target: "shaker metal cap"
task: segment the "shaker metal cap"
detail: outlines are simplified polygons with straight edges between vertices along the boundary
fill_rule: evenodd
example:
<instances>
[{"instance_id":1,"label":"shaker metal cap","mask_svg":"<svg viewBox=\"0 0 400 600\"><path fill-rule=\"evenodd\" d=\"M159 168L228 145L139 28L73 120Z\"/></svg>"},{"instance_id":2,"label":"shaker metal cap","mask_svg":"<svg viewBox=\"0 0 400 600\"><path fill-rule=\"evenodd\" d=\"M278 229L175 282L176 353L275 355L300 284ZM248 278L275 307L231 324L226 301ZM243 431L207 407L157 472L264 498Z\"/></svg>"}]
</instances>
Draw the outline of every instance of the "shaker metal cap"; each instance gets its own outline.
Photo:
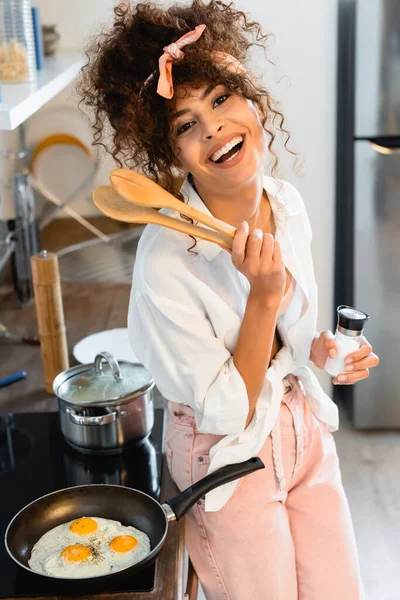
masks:
<instances>
[{"instance_id":1,"label":"shaker metal cap","mask_svg":"<svg viewBox=\"0 0 400 600\"><path fill-rule=\"evenodd\" d=\"M370 316L364 312L347 305L341 305L337 307L338 321L338 326L342 328L347 330L352 331L362 332L365 324L368 320Z\"/></svg>"}]
</instances>

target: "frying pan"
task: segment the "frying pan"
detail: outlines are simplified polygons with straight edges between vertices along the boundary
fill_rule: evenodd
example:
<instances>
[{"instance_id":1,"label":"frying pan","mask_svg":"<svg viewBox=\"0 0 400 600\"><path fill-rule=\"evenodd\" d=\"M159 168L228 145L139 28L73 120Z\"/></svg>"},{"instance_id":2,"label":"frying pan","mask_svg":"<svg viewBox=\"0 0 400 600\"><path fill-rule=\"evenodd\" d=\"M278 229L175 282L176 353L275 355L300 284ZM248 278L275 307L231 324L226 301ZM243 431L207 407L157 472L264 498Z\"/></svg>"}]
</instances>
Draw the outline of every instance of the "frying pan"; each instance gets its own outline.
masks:
<instances>
[{"instance_id":1,"label":"frying pan","mask_svg":"<svg viewBox=\"0 0 400 600\"><path fill-rule=\"evenodd\" d=\"M59 490L36 499L18 512L8 525L5 535L5 545L10 556L18 565L30 573L36 580L40 580L47 591L67 590L72 593L102 591L129 580L142 569L153 564L161 550L167 534L169 521L178 520L201 498L212 489L263 468L264 464L259 457L255 457L243 462L223 467L202 479L162 505L146 493L130 488L116 485L85 485ZM34 544L49 530L59 525L76 519L83 516L100 517L119 521L124 525L130 525L146 533L150 538L152 550L150 554L135 564L109 574L81 579L67 579L34 573L27 564Z\"/></svg>"}]
</instances>

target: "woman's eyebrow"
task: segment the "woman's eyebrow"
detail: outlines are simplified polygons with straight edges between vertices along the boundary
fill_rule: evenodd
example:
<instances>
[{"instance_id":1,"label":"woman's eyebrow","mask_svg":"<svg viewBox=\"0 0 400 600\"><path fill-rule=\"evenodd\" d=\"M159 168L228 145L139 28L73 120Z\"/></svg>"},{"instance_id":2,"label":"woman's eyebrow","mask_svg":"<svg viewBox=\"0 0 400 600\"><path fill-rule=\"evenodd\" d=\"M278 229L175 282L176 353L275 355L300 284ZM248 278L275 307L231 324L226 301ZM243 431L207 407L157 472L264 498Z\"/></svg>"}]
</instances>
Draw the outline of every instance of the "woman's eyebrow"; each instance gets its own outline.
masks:
<instances>
[{"instance_id":1,"label":"woman's eyebrow","mask_svg":"<svg viewBox=\"0 0 400 600\"><path fill-rule=\"evenodd\" d=\"M187 108L178 111L174 113L172 113L171 118L171 120L175 120L181 116L190 112L191 108ZM204 101L207 97L215 88L215 84L211 84L203 93L200 100Z\"/></svg>"}]
</instances>

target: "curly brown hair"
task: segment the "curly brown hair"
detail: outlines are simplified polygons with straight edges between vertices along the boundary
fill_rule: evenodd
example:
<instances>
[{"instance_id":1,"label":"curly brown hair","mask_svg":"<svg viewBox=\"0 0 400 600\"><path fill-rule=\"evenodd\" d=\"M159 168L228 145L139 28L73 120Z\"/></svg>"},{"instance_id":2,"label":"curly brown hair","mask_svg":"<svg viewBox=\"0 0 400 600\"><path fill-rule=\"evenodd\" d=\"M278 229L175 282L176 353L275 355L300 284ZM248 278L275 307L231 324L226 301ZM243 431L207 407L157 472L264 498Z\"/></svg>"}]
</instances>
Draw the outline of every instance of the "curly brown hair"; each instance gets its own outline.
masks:
<instances>
[{"instance_id":1,"label":"curly brown hair","mask_svg":"<svg viewBox=\"0 0 400 600\"><path fill-rule=\"evenodd\" d=\"M245 66L251 46L263 47L265 52L270 35L263 33L260 23L249 21L245 13L219 0L212 0L207 4L201 0L193 0L191 4L176 4L164 9L151 2L133 5L126 1L114 7L114 21L113 26L91 39L86 49L87 62L82 69L82 76L76 88L80 97L79 106L86 105L94 114L94 145L103 146L120 167L138 168L182 201L183 196L176 190L173 168L177 163L170 133L173 104L156 93L158 77L153 77L145 84L150 74L158 72L158 61L163 48L200 24L207 25L203 35L193 44L185 47L183 59L176 62L173 68L174 87L185 86L197 88L205 84L225 85L227 89L252 101L260 110L262 124L269 137L268 147L272 158L272 174L276 169L279 161L273 147L277 132L284 133L284 147L293 154L287 146L291 135L284 126L284 117L275 100L266 88L257 84L254 76L235 73L214 61L211 52L221 51L233 56Z\"/></svg>"}]
</instances>

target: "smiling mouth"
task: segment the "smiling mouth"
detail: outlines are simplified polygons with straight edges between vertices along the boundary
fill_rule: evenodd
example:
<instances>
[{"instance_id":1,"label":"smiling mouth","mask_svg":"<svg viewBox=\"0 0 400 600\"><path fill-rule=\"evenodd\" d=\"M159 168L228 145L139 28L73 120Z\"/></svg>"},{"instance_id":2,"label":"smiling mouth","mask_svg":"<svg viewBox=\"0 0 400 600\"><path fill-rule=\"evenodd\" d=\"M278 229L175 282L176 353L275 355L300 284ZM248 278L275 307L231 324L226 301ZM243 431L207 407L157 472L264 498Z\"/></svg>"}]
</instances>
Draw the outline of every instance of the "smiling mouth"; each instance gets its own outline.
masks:
<instances>
[{"instance_id":1,"label":"smiling mouth","mask_svg":"<svg viewBox=\"0 0 400 600\"><path fill-rule=\"evenodd\" d=\"M239 142L216 160L212 160L212 158L209 159L211 163L216 164L220 164L234 159L240 151L244 143L244 138L242 135L242 138L240 142Z\"/></svg>"}]
</instances>

